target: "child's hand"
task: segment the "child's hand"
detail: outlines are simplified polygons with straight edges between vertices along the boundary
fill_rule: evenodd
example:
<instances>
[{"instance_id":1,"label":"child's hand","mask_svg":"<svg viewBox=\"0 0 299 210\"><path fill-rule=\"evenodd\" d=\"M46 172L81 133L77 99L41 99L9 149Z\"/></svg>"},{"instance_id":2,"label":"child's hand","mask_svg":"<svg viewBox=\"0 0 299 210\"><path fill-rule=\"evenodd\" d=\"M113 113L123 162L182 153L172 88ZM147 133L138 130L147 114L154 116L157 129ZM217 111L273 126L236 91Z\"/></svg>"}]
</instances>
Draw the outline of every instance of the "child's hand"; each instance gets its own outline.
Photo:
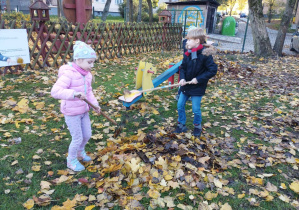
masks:
<instances>
[{"instance_id":1,"label":"child's hand","mask_svg":"<svg viewBox=\"0 0 299 210\"><path fill-rule=\"evenodd\" d=\"M97 105L95 110L94 108L95 112L97 112L99 114L101 114L101 108L98 106Z\"/></svg>"},{"instance_id":2,"label":"child's hand","mask_svg":"<svg viewBox=\"0 0 299 210\"><path fill-rule=\"evenodd\" d=\"M85 93L81 92L76 92L75 91L74 96L82 100L86 99L86 97Z\"/></svg>"},{"instance_id":3,"label":"child's hand","mask_svg":"<svg viewBox=\"0 0 299 210\"><path fill-rule=\"evenodd\" d=\"M196 78L194 78L189 82L192 84L198 84L198 82Z\"/></svg>"},{"instance_id":4,"label":"child's hand","mask_svg":"<svg viewBox=\"0 0 299 210\"><path fill-rule=\"evenodd\" d=\"M179 83L180 86L184 86L186 84L186 80L185 79L181 79Z\"/></svg>"}]
</instances>

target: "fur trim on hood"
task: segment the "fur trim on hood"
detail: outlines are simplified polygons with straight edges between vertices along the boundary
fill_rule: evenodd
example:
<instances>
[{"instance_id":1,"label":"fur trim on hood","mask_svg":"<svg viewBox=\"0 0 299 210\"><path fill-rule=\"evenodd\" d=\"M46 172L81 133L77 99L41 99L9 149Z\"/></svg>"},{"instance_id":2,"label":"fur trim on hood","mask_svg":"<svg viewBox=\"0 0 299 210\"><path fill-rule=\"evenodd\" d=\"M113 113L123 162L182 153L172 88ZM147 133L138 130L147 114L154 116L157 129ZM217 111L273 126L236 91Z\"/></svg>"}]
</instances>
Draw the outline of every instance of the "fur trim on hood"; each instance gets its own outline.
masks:
<instances>
[{"instance_id":1,"label":"fur trim on hood","mask_svg":"<svg viewBox=\"0 0 299 210\"><path fill-rule=\"evenodd\" d=\"M202 52L203 55L207 56L211 55L215 55L217 53L217 49L212 45L207 44L203 44L204 48Z\"/></svg>"}]
</instances>

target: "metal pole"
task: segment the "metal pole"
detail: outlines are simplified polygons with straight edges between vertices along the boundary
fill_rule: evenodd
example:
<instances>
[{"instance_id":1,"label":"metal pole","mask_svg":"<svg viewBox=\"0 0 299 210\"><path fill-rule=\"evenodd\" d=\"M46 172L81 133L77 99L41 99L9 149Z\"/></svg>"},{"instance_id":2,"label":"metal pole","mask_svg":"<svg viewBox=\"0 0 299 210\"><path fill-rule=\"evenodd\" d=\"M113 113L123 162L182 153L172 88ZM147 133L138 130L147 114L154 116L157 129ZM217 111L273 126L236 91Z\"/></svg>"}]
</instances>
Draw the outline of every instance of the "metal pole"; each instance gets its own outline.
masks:
<instances>
[{"instance_id":1,"label":"metal pole","mask_svg":"<svg viewBox=\"0 0 299 210\"><path fill-rule=\"evenodd\" d=\"M92 8L92 16L94 20L95 16L94 13L95 11L94 7L92 7Z\"/></svg>"},{"instance_id":2,"label":"metal pole","mask_svg":"<svg viewBox=\"0 0 299 210\"><path fill-rule=\"evenodd\" d=\"M199 13L198 9L197 12L196 23L196 27L198 27L198 11Z\"/></svg>"},{"instance_id":3,"label":"metal pole","mask_svg":"<svg viewBox=\"0 0 299 210\"><path fill-rule=\"evenodd\" d=\"M249 22L249 15L248 15L246 27L243 41L242 51L241 52L243 53L246 40L247 31Z\"/></svg>"},{"instance_id":4,"label":"metal pole","mask_svg":"<svg viewBox=\"0 0 299 210\"><path fill-rule=\"evenodd\" d=\"M184 27L184 32L183 37L185 37L186 25L187 14L187 10L185 10L185 14Z\"/></svg>"}]
</instances>

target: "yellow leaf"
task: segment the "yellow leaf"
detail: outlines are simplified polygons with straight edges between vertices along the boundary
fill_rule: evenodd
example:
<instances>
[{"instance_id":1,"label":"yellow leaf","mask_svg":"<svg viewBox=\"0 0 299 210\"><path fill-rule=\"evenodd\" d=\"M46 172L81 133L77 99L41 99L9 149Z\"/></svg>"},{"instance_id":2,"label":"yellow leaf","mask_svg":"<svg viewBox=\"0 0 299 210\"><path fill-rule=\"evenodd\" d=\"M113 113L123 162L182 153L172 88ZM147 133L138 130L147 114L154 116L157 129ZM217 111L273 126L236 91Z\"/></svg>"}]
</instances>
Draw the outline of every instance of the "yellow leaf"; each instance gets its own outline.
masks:
<instances>
[{"instance_id":1,"label":"yellow leaf","mask_svg":"<svg viewBox=\"0 0 299 210\"><path fill-rule=\"evenodd\" d=\"M41 187L41 189L50 189L50 187L51 183L46 181L41 181L40 185Z\"/></svg>"},{"instance_id":2,"label":"yellow leaf","mask_svg":"<svg viewBox=\"0 0 299 210\"><path fill-rule=\"evenodd\" d=\"M172 179L173 177L171 175L167 175L164 177L166 181L168 181Z\"/></svg>"},{"instance_id":3,"label":"yellow leaf","mask_svg":"<svg viewBox=\"0 0 299 210\"><path fill-rule=\"evenodd\" d=\"M33 165L31 169L34 171L40 171L41 166L35 165L34 167Z\"/></svg>"},{"instance_id":4,"label":"yellow leaf","mask_svg":"<svg viewBox=\"0 0 299 210\"><path fill-rule=\"evenodd\" d=\"M28 104L29 102L28 100L23 98L20 102L19 102L16 104L18 105L11 110L18 111L21 113L25 113L27 112L29 108Z\"/></svg>"},{"instance_id":5,"label":"yellow leaf","mask_svg":"<svg viewBox=\"0 0 299 210\"><path fill-rule=\"evenodd\" d=\"M85 210L92 210L95 206L96 205L93 205L85 207Z\"/></svg>"},{"instance_id":6,"label":"yellow leaf","mask_svg":"<svg viewBox=\"0 0 299 210\"><path fill-rule=\"evenodd\" d=\"M40 159L40 156L36 155L35 155L31 158L36 159Z\"/></svg>"},{"instance_id":7,"label":"yellow leaf","mask_svg":"<svg viewBox=\"0 0 299 210\"><path fill-rule=\"evenodd\" d=\"M63 207L68 208L66 209L70 209L72 208L76 205L76 201L74 198L73 200L67 199L67 201L63 202Z\"/></svg>"},{"instance_id":8,"label":"yellow leaf","mask_svg":"<svg viewBox=\"0 0 299 210\"><path fill-rule=\"evenodd\" d=\"M58 170L57 173L57 175L67 175L70 173L68 171L64 170Z\"/></svg>"},{"instance_id":9,"label":"yellow leaf","mask_svg":"<svg viewBox=\"0 0 299 210\"><path fill-rule=\"evenodd\" d=\"M156 109L152 108L152 113L156 115L159 115L160 114Z\"/></svg>"},{"instance_id":10,"label":"yellow leaf","mask_svg":"<svg viewBox=\"0 0 299 210\"><path fill-rule=\"evenodd\" d=\"M220 210L232 210L232 207L227 203L225 203L221 208Z\"/></svg>"},{"instance_id":11,"label":"yellow leaf","mask_svg":"<svg viewBox=\"0 0 299 210\"><path fill-rule=\"evenodd\" d=\"M156 199L160 197L160 193L158 191L151 189L146 193L150 196L150 197Z\"/></svg>"},{"instance_id":12,"label":"yellow leaf","mask_svg":"<svg viewBox=\"0 0 299 210\"><path fill-rule=\"evenodd\" d=\"M222 188L222 184L220 180L215 178L214 181L215 186L219 188Z\"/></svg>"},{"instance_id":13,"label":"yellow leaf","mask_svg":"<svg viewBox=\"0 0 299 210\"><path fill-rule=\"evenodd\" d=\"M271 201L275 198L273 196L269 195L264 199L267 201Z\"/></svg>"},{"instance_id":14,"label":"yellow leaf","mask_svg":"<svg viewBox=\"0 0 299 210\"><path fill-rule=\"evenodd\" d=\"M290 198L286 195L282 194L279 196L279 200L280 199L285 202L288 203L290 202Z\"/></svg>"},{"instance_id":15,"label":"yellow leaf","mask_svg":"<svg viewBox=\"0 0 299 210\"><path fill-rule=\"evenodd\" d=\"M37 110L40 110L44 108L45 104L45 102L34 102L34 106L35 106Z\"/></svg>"},{"instance_id":16,"label":"yellow leaf","mask_svg":"<svg viewBox=\"0 0 299 210\"><path fill-rule=\"evenodd\" d=\"M283 183L282 182L280 188L285 189L287 189L286 185Z\"/></svg>"},{"instance_id":17,"label":"yellow leaf","mask_svg":"<svg viewBox=\"0 0 299 210\"><path fill-rule=\"evenodd\" d=\"M33 208L34 204L34 200L32 199L28 199L24 204L23 202L23 206L27 209L29 209Z\"/></svg>"},{"instance_id":18,"label":"yellow leaf","mask_svg":"<svg viewBox=\"0 0 299 210\"><path fill-rule=\"evenodd\" d=\"M297 193L299 193L299 180L297 180L293 182L289 185L290 189Z\"/></svg>"},{"instance_id":19,"label":"yellow leaf","mask_svg":"<svg viewBox=\"0 0 299 210\"><path fill-rule=\"evenodd\" d=\"M240 199L244 197L245 195L245 193L241 194L238 194L238 198Z\"/></svg>"},{"instance_id":20,"label":"yellow leaf","mask_svg":"<svg viewBox=\"0 0 299 210\"><path fill-rule=\"evenodd\" d=\"M212 193L209 191L205 194L205 198L208 200L212 200L212 199L217 197L218 195L218 193Z\"/></svg>"}]
</instances>

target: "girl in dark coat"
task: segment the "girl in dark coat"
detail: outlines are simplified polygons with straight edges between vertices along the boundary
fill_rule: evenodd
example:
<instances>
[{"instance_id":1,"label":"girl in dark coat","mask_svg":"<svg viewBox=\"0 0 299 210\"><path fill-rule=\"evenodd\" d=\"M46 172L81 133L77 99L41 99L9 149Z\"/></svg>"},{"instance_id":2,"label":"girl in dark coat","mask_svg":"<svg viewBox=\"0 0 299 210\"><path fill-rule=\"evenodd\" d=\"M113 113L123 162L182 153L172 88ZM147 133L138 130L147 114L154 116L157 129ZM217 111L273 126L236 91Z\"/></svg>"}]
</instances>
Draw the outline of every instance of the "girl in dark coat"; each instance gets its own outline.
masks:
<instances>
[{"instance_id":1,"label":"girl in dark coat","mask_svg":"<svg viewBox=\"0 0 299 210\"><path fill-rule=\"evenodd\" d=\"M203 29L196 28L188 31L187 38L188 39L187 43L188 51L185 51L183 61L180 67L180 85L181 91L177 106L178 110L178 125L174 133L181 133L187 131L186 122L186 117L185 106L187 101L191 96L192 104L192 110L194 114L194 121L193 119L194 128L193 135L196 137L200 137L202 128L201 125L202 118L201 115L201 108L200 110L202 96L204 95L209 79L216 75L217 71L217 66L213 60L213 58L211 54L215 54L215 49L212 47L204 47L203 44L206 38ZM191 84L186 84L186 81L190 81Z\"/></svg>"}]
</instances>

